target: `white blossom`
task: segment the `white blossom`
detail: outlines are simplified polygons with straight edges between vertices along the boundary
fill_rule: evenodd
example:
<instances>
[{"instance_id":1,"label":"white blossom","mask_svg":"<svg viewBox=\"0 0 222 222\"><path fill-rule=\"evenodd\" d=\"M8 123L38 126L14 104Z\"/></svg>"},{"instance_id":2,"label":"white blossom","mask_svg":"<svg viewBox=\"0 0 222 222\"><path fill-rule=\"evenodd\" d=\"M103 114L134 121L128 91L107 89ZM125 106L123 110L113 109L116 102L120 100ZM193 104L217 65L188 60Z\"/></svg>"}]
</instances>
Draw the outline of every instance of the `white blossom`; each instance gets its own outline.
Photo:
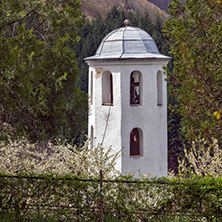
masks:
<instances>
[{"instance_id":1,"label":"white blossom","mask_svg":"<svg viewBox=\"0 0 222 222\"><path fill-rule=\"evenodd\" d=\"M52 173L58 175L62 175L69 174L73 175L92 176L98 176L100 170L103 170L103 175L106 177L110 177L119 175L119 172L115 168L117 158L119 158L121 154L121 150L117 153L113 154L111 146L107 151L99 144L97 147L89 148L89 141L88 139L82 147L78 148L69 144L54 145L53 143L48 143L44 149L37 144L30 144L25 138L20 140L12 141L11 143L7 144L0 143L0 166L1 172L9 174L28 173L45 174Z\"/></svg>"},{"instance_id":2,"label":"white blossom","mask_svg":"<svg viewBox=\"0 0 222 222\"><path fill-rule=\"evenodd\" d=\"M208 144L204 139L200 138L192 142L192 147L190 151L189 152L185 146L184 148L185 158L183 159L178 159L179 167L179 172L185 174L189 173L197 175L205 176L206 175L210 175L214 177L217 176L222 176L222 151L220 148L219 150L218 142L216 139L212 139L212 143Z\"/></svg>"}]
</instances>

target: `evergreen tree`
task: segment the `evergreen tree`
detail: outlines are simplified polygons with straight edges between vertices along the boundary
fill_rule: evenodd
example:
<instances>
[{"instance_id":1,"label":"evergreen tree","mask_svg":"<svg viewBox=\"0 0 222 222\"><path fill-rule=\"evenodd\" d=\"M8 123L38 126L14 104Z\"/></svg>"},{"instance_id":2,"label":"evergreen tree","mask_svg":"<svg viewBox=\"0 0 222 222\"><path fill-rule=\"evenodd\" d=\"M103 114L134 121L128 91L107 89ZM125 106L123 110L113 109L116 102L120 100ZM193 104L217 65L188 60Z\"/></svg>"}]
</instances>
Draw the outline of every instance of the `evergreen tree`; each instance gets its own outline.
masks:
<instances>
[{"instance_id":1,"label":"evergreen tree","mask_svg":"<svg viewBox=\"0 0 222 222\"><path fill-rule=\"evenodd\" d=\"M106 30L104 34L106 35L107 34L111 31L112 31L118 28L123 26L123 23L126 17L124 11L123 11L119 9L115 6L107 13L107 15L104 20L104 22L103 20L105 27L106 25Z\"/></svg>"},{"instance_id":2,"label":"evergreen tree","mask_svg":"<svg viewBox=\"0 0 222 222\"><path fill-rule=\"evenodd\" d=\"M159 14L156 14L156 17L154 22L154 26L153 30L154 30L152 35L155 42L156 43L159 50L159 51L165 55L168 55L169 53L169 43L168 45L164 37L162 32L163 26L163 21L161 19Z\"/></svg>"},{"instance_id":3,"label":"evergreen tree","mask_svg":"<svg viewBox=\"0 0 222 222\"><path fill-rule=\"evenodd\" d=\"M80 69L80 74L78 84L82 91L83 90L85 93L85 95L88 91L88 74L87 76L88 71L88 67L86 63L84 63L84 58L90 56L94 54L95 50L93 45L92 36L93 28L89 20L85 18L85 22L83 26L79 31L80 40L76 46L75 46L74 50L76 53L78 63L79 71Z\"/></svg>"},{"instance_id":4,"label":"evergreen tree","mask_svg":"<svg viewBox=\"0 0 222 222\"><path fill-rule=\"evenodd\" d=\"M154 27L154 22L149 14L149 12L147 11L145 11L143 16L141 20L141 29L145 30L145 31L151 35L153 35Z\"/></svg>"},{"instance_id":5,"label":"evergreen tree","mask_svg":"<svg viewBox=\"0 0 222 222\"><path fill-rule=\"evenodd\" d=\"M185 136L181 129L181 115L175 112L174 111L172 107L174 107L174 108L178 106L178 102L176 98L172 98L169 92L168 95L168 108L169 106L168 110L168 167L169 171L174 171L174 173L178 173L178 158L182 159L184 156L184 146L186 143Z\"/></svg>"}]
</instances>

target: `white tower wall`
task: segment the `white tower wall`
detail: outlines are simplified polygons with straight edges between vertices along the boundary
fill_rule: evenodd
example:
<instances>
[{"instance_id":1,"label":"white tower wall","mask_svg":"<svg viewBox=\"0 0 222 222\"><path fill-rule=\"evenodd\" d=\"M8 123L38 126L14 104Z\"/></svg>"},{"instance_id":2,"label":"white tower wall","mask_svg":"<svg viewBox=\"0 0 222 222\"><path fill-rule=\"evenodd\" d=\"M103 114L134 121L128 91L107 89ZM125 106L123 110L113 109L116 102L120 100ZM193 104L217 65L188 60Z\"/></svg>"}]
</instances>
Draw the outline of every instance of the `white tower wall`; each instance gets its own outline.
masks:
<instances>
[{"instance_id":1,"label":"white tower wall","mask_svg":"<svg viewBox=\"0 0 222 222\"><path fill-rule=\"evenodd\" d=\"M150 173L154 176L167 176L167 98L166 81L163 80L163 102L162 106L157 106L157 72L162 70L163 63L143 63L135 62L132 64L123 65L121 70L122 106L122 126L121 130L123 150L125 154L122 158L122 172L135 172L139 169L141 174ZM129 101L130 93L130 74L136 70L140 71L142 76L141 85L141 105L130 105ZM140 128L142 132L141 156L137 157L130 156L130 133L133 128Z\"/></svg>"},{"instance_id":2,"label":"white tower wall","mask_svg":"<svg viewBox=\"0 0 222 222\"><path fill-rule=\"evenodd\" d=\"M89 71L90 75L89 76L89 93L91 90L91 72L93 72L93 102L89 107L89 118L88 127L89 137L91 137L91 125L94 129L94 138L93 142L94 146L101 144L107 150L111 146L114 153L118 152L122 149L121 134L121 116L122 118L121 109L121 90L120 81L121 83L120 66L114 66L102 64L97 64L89 67ZM113 77L113 105L102 105L102 75L105 71L109 71ZM122 173L122 157L117 160L116 168Z\"/></svg>"},{"instance_id":3,"label":"white tower wall","mask_svg":"<svg viewBox=\"0 0 222 222\"><path fill-rule=\"evenodd\" d=\"M137 173L138 169L143 174L150 173L154 176L167 176L167 98L166 81L162 80L163 86L163 102L162 106L157 106L157 72L162 70L162 66L166 63L149 61L142 62L134 61L133 64L130 60L127 62L87 62L90 66L89 71L89 92L92 92L91 87L91 72L93 72L93 103L90 102L89 121L89 136L91 136L91 130L93 125L94 141L94 146L101 142L105 150L112 146L114 152L118 152L122 147L124 155L117 160L117 169L122 173ZM141 74L140 86L141 92L141 105L130 105L130 76L133 71L139 71ZM102 105L102 75L107 71L111 73L113 77L113 105ZM135 157L130 156L130 133L133 128L138 128L142 130L141 156ZM89 95L90 100L91 95Z\"/></svg>"}]
</instances>

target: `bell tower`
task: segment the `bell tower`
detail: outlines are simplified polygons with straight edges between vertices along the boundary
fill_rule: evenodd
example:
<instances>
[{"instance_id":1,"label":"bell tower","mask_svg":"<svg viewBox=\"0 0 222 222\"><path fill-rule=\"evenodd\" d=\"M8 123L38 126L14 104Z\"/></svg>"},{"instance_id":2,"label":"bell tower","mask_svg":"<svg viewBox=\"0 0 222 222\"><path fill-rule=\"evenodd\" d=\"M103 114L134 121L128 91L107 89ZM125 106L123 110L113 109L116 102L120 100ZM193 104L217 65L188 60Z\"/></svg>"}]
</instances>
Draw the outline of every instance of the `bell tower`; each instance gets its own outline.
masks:
<instances>
[{"instance_id":1,"label":"bell tower","mask_svg":"<svg viewBox=\"0 0 222 222\"><path fill-rule=\"evenodd\" d=\"M138 28L129 26L129 20L124 21L126 26L115 30L104 37L95 55L84 59L89 66L89 116L88 129L89 135L92 139L92 145L96 146L100 142L106 150L112 145L113 152L116 152L123 148L123 156L117 160L117 168L122 174L131 172L135 173L139 170L142 174L149 173L153 176L167 176L167 84L165 80L166 77L163 71L163 66L167 65L171 58L160 54L154 41L148 33Z\"/></svg>"}]
</instances>

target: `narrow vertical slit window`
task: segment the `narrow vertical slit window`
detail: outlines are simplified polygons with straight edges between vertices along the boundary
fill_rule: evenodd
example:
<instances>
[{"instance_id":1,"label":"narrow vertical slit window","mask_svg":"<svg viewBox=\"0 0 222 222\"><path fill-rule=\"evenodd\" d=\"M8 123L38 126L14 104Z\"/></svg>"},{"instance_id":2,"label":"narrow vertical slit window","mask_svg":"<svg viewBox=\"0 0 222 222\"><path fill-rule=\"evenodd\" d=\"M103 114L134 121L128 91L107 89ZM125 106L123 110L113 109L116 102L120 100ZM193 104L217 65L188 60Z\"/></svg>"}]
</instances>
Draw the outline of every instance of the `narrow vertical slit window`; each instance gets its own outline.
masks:
<instances>
[{"instance_id":1,"label":"narrow vertical slit window","mask_svg":"<svg viewBox=\"0 0 222 222\"><path fill-rule=\"evenodd\" d=\"M94 135L94 128L91 124L90 135L91 142L90 145L91 149L93 149Z\"/></svg>"},{"instance_id":2,"label":"narrow vertical slit window","mask_svg":"<svg viewBox=\"0 0 222 222\"><path fill-rule=\"evenodd\" d=\"M157 76L157 106L162 106L163 104L163 84L162 75L161 71L158 71Z\"/></svg>"},{"instance_id":3,"label":"narrow vertical slit window","mask_svg":"<svg viewBox=\"0 0 222 222\"><path fill-rule=\"evenodd\" d=\"M113 105L113 77L111 73L109 72L104 72L102 76L102 104L105 105Z\"/></svg>"},{"instance_id":4,"label":"narrow vertical slit window","mask_svg":"<svg viewBox=\"0 0 222 222\"><path fill-rule=\"evenodd\" d=\"M93 71L91 71L91 78L90 91L90 101L92 105L93 103Z\"/></svg>"},{"instance_id":5,"label":"narrow vertical slit window","mask_svg":"<svg viewBox=\"0 0 222 222\"><path fill-rule=\"evenodd\" d=\"M130 82L130 103L131 105L136 104L141 104L141 73L137 71L135 71L131 73Z\"/></svg>"},{"instance_id":6,"label":"narrow vertical slit window","mask_svg":"<svg viewBox=\"0 0 222 222\"><path fill-rule=\"evenodd\" d=\"M142 154L142 148L141 150L142 142L142 131L140 130L141 129L135 128L131 131L130 136L130 156L132 157L141 156Z\"/></svg>"},{"instance_id":7,"label":"narrow vertical slit window","mask_svg":"<svg viewBox=\"0 0 222 222\"><path fill-rule=\"evenodd\" d=\"M110 104L113 104L113 78L111 72L110 75L110 87L109 98Z\"/></svg>"}]
</instances>

